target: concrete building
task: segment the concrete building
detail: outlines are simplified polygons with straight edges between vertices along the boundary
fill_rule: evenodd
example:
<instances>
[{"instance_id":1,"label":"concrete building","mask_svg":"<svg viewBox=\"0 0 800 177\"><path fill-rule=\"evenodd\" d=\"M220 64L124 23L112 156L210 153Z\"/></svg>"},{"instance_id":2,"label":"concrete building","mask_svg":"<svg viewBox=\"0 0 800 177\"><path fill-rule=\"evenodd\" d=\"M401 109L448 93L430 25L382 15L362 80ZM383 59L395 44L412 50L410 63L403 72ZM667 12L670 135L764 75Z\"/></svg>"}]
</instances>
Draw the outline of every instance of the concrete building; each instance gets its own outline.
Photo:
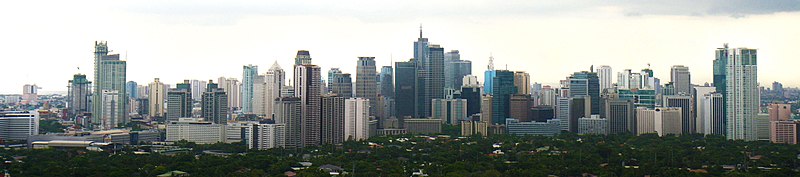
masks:
<instances>
[{"instance_id":1,"label":"concrete building","mask_svg":"<svg viewBox=\"0 0 800 177\"><path fill-rule=\"evenodd\" d=\"M273 148L285 147L285 135L286 131L285 129L285 125L281 124L254 124L247 129L250 136L247 140L248 149L266 150Z\"/></svg>"},{"instance_id":2,"label":"concrete building","mask_svg":"<svg viewBox=\"0 0 800 177\"><path fill-rule=\"evenodd\" d=\"M607 120L608 118L608 134L632 133L636 132L635 108L632 100L606 99L604 104L605 108L604 115Z\"/></svg>"},{"instance_id":3,"label":"concrete building","mask_svg":"<svg viewBox=\"0 0 800 177\"><path fill-rule=\"evenodd\" d=\"M39 134L39 116L38 112L33 111L29 112L25 111L0 111L0 140L8 141L13 140L26 140L30 136Z\"/></svg>"},{"instance_id":4,"label":"concrete building","mask_svg":"<svg viewBox=\"0 0 800 177\"><path fill-rule=\"evenodd\" d=\"M124 120L126 115L119 115L121 109L126 109L123 107L117 107L119 106L118 102L124 101L119 98L123 95L115 90L103 90L100 94L102 105L101 110L103 114L97 115L92 115L99 118L99 130L109 130L116 127L121 124L125 124Z\"/></svg>"},{"instance_id":5,"label":"concrete building","mask_svg":"<svg viewBox=\"0 0 800 177\"><path fill-rule=\"evenodd\" d=\"M242 106L241 91L241 83L235 78L229 78L219 77L217 86L222 89L222 91L226 93L228 98L227 101L228 113L233 113L240 110ZM211 83L211 81L208 82Z\"/></svg>"},{"instance_id":6,"label":"concrete building","mask_svg":"<svg viewBox=\"0 0 800 177\"><path fill-rule=\"evenodd\" d=\"M680 95L680 94L689 95L691 92L691 76L688 67L681 65L675 65L671 67L671 81L674 85L675 90L675 94Z\"/></svg>"},{"instance_id":7,"label":"concrete building","mask_svg":"<svg viewBox=\"0 0 800 177\"><path fill-rule=\"evenodd\" d=\"M532 121L529 114L532 107L533 107L534 103L533 99L532 99L531 95L523 94L525 95L512 95L509 101L510 110L509 113L509 118L513 118L518 119L522 122L525 122Z\"/></svg>"},{"instance_id":8,"label":"concrete building","mask_svg":"<svg viewBox=\"0 0 800 177\"><path fill-rule=\"evenodd\" d=\"M472 65L471 61L467 60L461 60L459 50L451 50L451 51L444 53L444 88L459 90L463 83L463 77L471 74Z\"/></svg>"},{"instance_id":9,"label":"concrete building","mask_svg":"<svg viewBox=\"0 0 800 177\"><path fill-rule=\"evenodd\" d=\"M700 97L697 106L697 121L698 133L720 135L724 135L725 131L724 116L724 103L722 94L716 93L707 93L702 95L697 95Z\"/></svg>"},{"instance_id":10,"label":"concrete building","mask_svg":"<svg viewBox=\"0 0 800 177\"><path fill-rule=\"evenodd\" d=\"M481 90L479 86L470 85L468 86L463 86L461 89L461 93L459 98L464 99L466 100L467 104L467 115L471 115L480 113L481 111Z\"/></svg>"},{"instance_id":11,"label":"concrete building","mask_svg":"<svg viewBox=\"0 0 800 177\"><path fill-rule=\"evenodd\" d=\"M322 144L338 144L342 143L345 139L344 129L345 121L345 100L348 98L332 95L328 96L321 96L321 107L322 105L321 114L321 140Z\"/></svg>"},{"instance_id":12,"label":"concrete building","mask_svg":"<svg viewBox=\"0 0 800 177\"><path fill-rule=\"evenodd\" d=\"M380 86L380 95L389 98L395 98L394 78L392 66L382 66L381 71L379 75Z\"/></svg>"},{"instance_id":13,"label":"concrete building","mask_svg":"<svg viewBox=\"0 0 800 177\"><path fill-rule=\"evenodd\" d=\"M403 62L395 62L395 80L395 113L400 122L403 122L402 119L407 116L415 116L416 106L414 105L416 102L415 98L416 84L416 77L415 62L413 58L411 60Z\"/></svg>"},{"instance_id":14,"label":"concrete building","mask_svg":"<svg viewBox=\"0 0 800 177\"><path fill-rule=\"evenodd\" d=\"M677 107L681 108L682 112L682 134L688 134L695 133L696 125L695 118L691 116L693 116L694 104L692 101L692 97L687 95L688 96L678 95L666 95L662 97L663 102L662 105L664 107Z\"/></svg>"},{"instance_id":15,"label":"concrete building","mask_svg":"<svg viewBox=\"0 0 800 177\"><path fill-rule=\"evenodd\" d=\"M471 136L475 135L486 136L488 135L488 125L486 122L476 121L463 121L461 125L461 136Z\"/></svg>"},{"instance_id":16,"label":"concrete building","mask_svg":"<svg viewBox=\"0 0 800 177\"><path fill-rule=\"evenodd\" d=\"M126 87L126 76L127 62L119 59L119 54L108 54L109 52L107 44L105 41L101 42L95 41L94 60L94 84L92 93L97 94L92 97L92 115L115 115L120 122L118 123L128 123L128 118L127 105L128 101ZM116 92L118 94L118 100L125 100L123 101L116 101L113 107L118 109L110 109L118 112L110 113L102 112L105 110L103 104L108 104L101 101L104 97L102 96L103 90L110 92ZM92 116L92 123L96 125L100 123L101 116Z\"/></svg>"},{"instance_id":17,"label":"concrete building","mask_svg":"<svg viewBox=\"0 0 800 177\"><path fill-rule=\"evenodd\" d=\"M648 133L656 133L660 136L663 136L671 134L676 135L681 135L682 131L682 115L681 108L667 108L659 107L654 109L641 108L637 108L636 112L637 122L637 135Z\"/></svg>"},{"instance_id":18,"label":"concrete building","mask_svg":"<svg viewBox=\"0 0 800 177\"><path fill-rule=\"evenodd\" d=\"M243 74L241 86L241 98L242 102L241 107L243 113L253 113L254 88L256 78L258 75L258 67L254 65L244 65L243 68Z\"/></svg>"},{"instance_id":19,"label":"concrete building","mask_svg":"<svg viewBox=\"0 0 800 177\"><path fill-rule=\"evenodd\" d=\"M514 85L516 88L516 95L526 95L531 93L531 89L530 74L526 72L522 71L515 71L514 74Z\"/></svg>"},{"instance_id":20,"label":"concrete building","mask_svg":"<svg viewBox=\"0 0 800 177\"><path fill-rule=\"evenodd\" d=\"M370 116L376 116L378 104L377 99L378 95L377 78L376 68L375 61L375 57L359 57L357 63L357 71L356 80L355 97L368 99L370 104L369 111Z\"/></svg>"},{"instance_id":21,"label":"concrete building","mask_svg":"<svg viewBox=\"0 0 800 177\"><path fill-rule=\"evenodd\" d=\"M772 121L780 121L791 120L792 118L792 111L791 104L783 104L773 103L768 105L769 120Z\"/></svg>"},{"instance_id":22,"label":"concrete building","mask_svg":"<svg viewBox=\"0 0 800 177\"><path fill-rule=\"evenodd\" d=\"M587 118L587 117L580 118L578 121L579 126L578 133L581 134L589 134L604 135L608 134L608 119L600 118L600 116L598 115L592 115L592 116Z\"/></svg>"},{"instance_id":23,"label":"concrete building","mask_svg":"<svg viewBox=\"0 0 800 177\"><path fill-rule=\"evenodd\" d=\"M303 147L308 146L320 145L320 110L321 106L320 102L321 72L321 67L314 65L296 65L294 73L294 84L295 96L301 99L302 120L301 123L301 140Z\"/></svg>"},{"instance_id":24,"label":"concrete building","mask_svg":"<svg viewBox=\"0 0 800 177\"><path fill-rule=\"evenodd\" d=\"M441 46L429 43L427 38L423 38L420 31L420 36L417 41L414 42L414 58L416 75L415 80L416 80L415 105L415 113L414 117L431 117L431 100L436 99L444 98L445 75L444 70L445 65L444 58L444 50Z\"/></svg>"},{"instance_id":25,"label":"concrete building","mask_svg":"<svg viewBox=\"0 0 800 177\"><path fill-rule=\"evenodd\" d=\"M359 141L368 139L370 137L369 130L369 123L370 119L369 112L369 105L370 100L363 98L350 98L345 100L344 111L344 134L345 140Z\"/></svg>"},{"instance_id":26,"label":"concrete building","mask_svg":"<svg viewBox=\"0 0 800 177\"><path fill-rule=\"evenodd\" d=\"M456 125L460 124L460 121L468 120L467 107L467 100L463 99L433 99L432 102L431 111L433 115L431 116L435 119L440 119L443 123L452 125Z\"/></svg>"},{"instance_id":27,"label":"concrete building","mask_svg":"<svg viewBox=\"0 0 800 177\"><path fill-rule=\"evenodd\" d=\"M440 119L417 118L404 118L403 120L404 122L403 124L408 134L436 134L441 133L441 125L442 123Z\"/></svg>"},{"instance_id":28,"label":"concrete building","mask_svg":"<svg viewBox=\"0 0 800 177\"><path fill-rule=\"evenodd\" d=\"M283 124L285 127L285 138L284 143L286 148L299 148L304 146L301 140L302 135L302 127L303 123L302 112L301 99L296 97L282 97L275 100L274 108L275 116L275 124Z\"/></svg>"},{"instance_id":29,"label":"concrete building","mask_svg":"<svg viewBox=\"0 0 800 177\"><path fill-rule=\"evenodd\" d=\"M510 99L512 95L516 93L516 88L514 85L514 74L512 71L504 70L496 70L495 73L496 74L492 81L493 85L492 104L492 124L503 124L506 118L509 118L510 114Z\"/></svg>"},{"instance_id":30,"label":"concrete building","mask_svg":"<svg viewBox=\"0 0 800 177\"><path fill-rule=\"evenodd\" d=\"M160 78L155 78L154 81L148 84L149 91L148 89L149 112L149 116L153 117L160 118L165 116L165 104L167 92L167 88L164 83L160 82Z\"/></svg>"},{"instance_id":31,"label":"concrete building","mask_svg":"<svg viewBox=\"0 0 800 177\"><path fill-rule=\"evenodd\" d=\"M227 93L216 84L210 79L206 87L207 89L203 94L202 98L201 107L202 117L204 117L206 121L212 122L218 124L226 124L228 120L228 116L229 106L227 105L229 101Z\"/></svg>"},{"instance_id":32,"label":"concrete building","mask_svg":"<svg viewBox=\"0 0 800 177\"><path fill-rule=\"evenodd\" d=\"M756 126L757 140L768 141L770 140L770 136L771 134L770 129L770 125L769 114L761 113L760 112L756 118Z\"/></svg>"},{"instance_id":33,"label":"concrete building","mask_svg":"<svg viewBox=\"0 0 800 177\"><path fill-rule=\"evenodd\" d=\"M509 118L511 119L506 119L505 125L506 131L508 134L520 136L530 135L547 136L552 136L556 135L560 133L560 121L556 120L549 120L546 122L521 122L517 119Z\"/></svg>"},{"instance_id":34,"label":"concrete building","mask_svg":"<svg viewBox=\"0 0 800 177\"><path fill-rule=\"evenodd\" d=\"M70 120L76 115L91 112L91 103L90 101L92 93L91 92L91 82L86 79L86 75L80 74L74 74L72 80L69 80L68 89L67 104L69 112L67 115L69 116Z\"/></svg>"},{"instance_id":35,"label":"concrete building","mask_svg":"<svg viewBox=\"0 0 800 177\"><path fill-rule=\"evenodd\" d=\"M203 121L198 118L180 118L179 121L169 122L166 126L166 140L164 141L173 142L183 140L200 144L212 144L220 142L226 143L227 133L225 124L214 124L210 122Z\"/></svg>"},{"instance_id":36,"label":"concrete building","mask_svg":"<svg viewBox=\"0 0 800 177\"><path fill-rule=\"evenodd\" d=\"M189 80L185 80L184 83L178 83L177 85L178 87L174 89L170 89L167 93L167 100L166 121L178 121L178 118L192 117L192 111L193 103L191 89Z\"/></svg>"},{"instance_id":37,"label":"concrete building","mask_svg":"<svg viewBox=\"0 0 800 177\"><path fill-rule=\"evenodd\" d=\"M614 87L614 84L612 80L613 78L612 73L613 75L612 69L610 66L606 65L602 65L597 71L599 82L601 92L606 89Z\"/></svg>"},{"instance_id":38,"label":"concrete building","mask_svg":"<svg viewBox=\"0 0 800 177\"><path fill-rule=\"evenodd\" d=\"M770 141L773 143L798 144L798 134L800 131L800 122L796 121L772 121L770 124L771 133L770 137Z\"/></svg>"},{"instance_id":39,"label":"concrete building","mask_svg":"<svg viewBox=\"0 0 800 177\"><path fill-rule=\"evenodd\" d=\"M714 82L720 92L724 94L726 125L726 135L728 139L739 140L753 141L757 139L755 119L759 110L760 98L758 88L757 63L757 49L741 48L729 49L726 43L724 48L717 49L717 57L714 61L714 73L715 77ZM723 74L724 79L719 80L718 74ZM717 85L722 82L726 83L723 85ZM723 90L719 90L720 87L726 88Z\"/></svg>"}]
</instances>

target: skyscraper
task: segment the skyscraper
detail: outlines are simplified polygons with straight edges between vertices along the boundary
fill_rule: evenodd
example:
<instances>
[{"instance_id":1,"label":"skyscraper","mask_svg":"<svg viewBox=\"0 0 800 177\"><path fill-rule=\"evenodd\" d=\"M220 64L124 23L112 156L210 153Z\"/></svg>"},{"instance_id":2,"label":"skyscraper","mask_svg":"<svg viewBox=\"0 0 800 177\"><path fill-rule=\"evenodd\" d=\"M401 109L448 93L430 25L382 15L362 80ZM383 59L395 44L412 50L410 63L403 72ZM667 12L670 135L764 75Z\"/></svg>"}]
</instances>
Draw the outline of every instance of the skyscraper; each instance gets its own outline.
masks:
<instances>
[{"instance_id":1,"label":"skyscraper","mask_svg":"<svg viewBox=\"0 0 800 177\"><path fill-rule=\"evenodd\" d=\"M691 93L691 76L688 67L681 65L674 65L671 69L671 82L674 83L675 91L675 93L680 95L682 93L683 95L687 95Z\"/></svg>"},{"instance_id":2,"label":"skyscraper","mask_svg":"<svg viewBox=\"0 0 800 177\"><path fill-rule=\"evenodd\" d=\"M368 99L370 104L370 116L375 116L377 105L377 89L377 77L375 62L374 57L358 57L357 67L356 86L355 97Z\"/></svg>"},{"instance_id":3,"label":"skyscraper","mask_svg":"<svg viewBox=\"0 0 800 177\"><path fill-rule=\"evenodd\" d=\"M395 103L395 107L396 111L395 112L399 122L403 122L402 119L406 116L415 116L415 108L414 104L416 103L415 99L416 75L415 62L412 58L411 60L404 62L395 62L395 97L396 95Z\"/></svg>"},{"instance_id":4,"label":"skyscraper","mask_svg":"<svg viewBox=\"0 0 800 177\"><path fill-rule=\"evenodd\" d=\"M494 91L492 105L492 124L503 124L506 118L509 118L510 114L510 101L511 95L516 93L516 88L514 85L514 72L506 70L496 70L496 75L493 80L493 87L492 85Z\"/></svg>"},{"instance_id":5,"label":"skyscraper","mask_svg":"<svg viewBox=\"0 0 800 177\"><path fill-rule=\"evenodd\" d=\"M343 142L345 137L344 133L345 111L345 102L346 98L338 96L321 96L321 107L322 105L321 114L321 144L338 144Z\"/></svg>"},{"instance_id":6,"label":"skyscraper","mask_svg":"<svg viewBox=\"0 0 800 177\"><path fill-rule=\"evenodd\" d=\"M335 77L342 74L342 71L338 68L330 68L328 71L327 76L327 80L326 85L327 83L327 88L326 92L332 92L333 86L335 81Z\"/></svg>"},{"instance_id":7,"label":"skyscraper","mask_svg":"<svg viewBox=\"0 0 800 177\"><path fill-rule=\"evenodd\" d=\"M726 130L725 131L724 116L724 105L723 98L722 94L716 93L707 93L702 95L698 95L699 97L697 104L697 121L698 133L720 135L724 135Z\"/></svg>"},{"instance_id":8,"label":"skyscraper","mask_svg":"<svg viewBox=\"0 0 800 177\"><path fill-rule=\"evenodd\" d=\"M421 59L415 59L417 75L415 106L416 117L431 117L431 99L444 98L444 49L438 45L428 45L427 38L420 38L415 44L416 48L421 50L415 50L415 57L420 57Z\"/></svg>"},{"instance_id":9,"label":"skyscraper","mask_svg":"<svg viewBox=\"0 0 800 177\"><path fill-rule=\"evenodd\" d=\"M612 69L610 66L606 65L601 65L597 72L600 86L600 90L601 92L606 89L611 88L612 88L614 84L612 81Z\"/></svg>"},{"instance_id":10,"label":"skyscraper","mask_svg":"<svg viewBox=\"0 0 800 177\"><path fill-rule=\"evenodd\" d=\"M274 104L275 124L285 124L285 139L284 141L287 148L293 148L304 147L302 141L302 132L303 126L302 109L301 102L300 98L294 97L281 97L276 99Z\"/></svg>"},{"instance_id":11,"label":"skyscraper","mask_svg":"<svg viewBox=\"0 0 800 177\"><path fill-rule=\"evenodd\" d=\"M464 99L434 99L432 102L432 117L435 119L440 119L443 123L453 125L458 125L461 121L465 121L468 117L467 112L467 101Z\"/></svg>"},{"instance_id":12,"label":"skyscraper","mask_svg":"<svg viewBox=\"0 0 800 177\"><path fill-rule=\"evenodd\" d=\"M197 101L201 101L203 92L206 90L205 88L207 84L207 82L205 81L195 80L191 80L191 91L193 100Z\"/></svg>"},{"instance_id":13,"label":"skyscraper","mask_svg":"<svg viewBox=\"0 0 800 177\"><path fill-rule=\"evenodd\" d=\"M370 137L369 130L369 120L370 122L369 110L370 100L362 98L350 98L345 100L344 113L344 136L346 140L353 140L357 141L364 140L368 139Z\"/></svg>"},{"instance_id":14,"label":"skyscraper","mask_svg":"<svg viewBox=\"0 0 800 177\"><path fill-rule=\"evenodd\" d=\"M464 99L467 101L467 115L470 116L474 114L480 113L481 109L481 90L480 86L474 85L470 85L468 86L463 86L461 89L461 93L459 98Z\"/></svg>"},{"instance_id":15,"label":"skyscraper","mask_svg":"<svg viewBox=\"0 0 800 177\"><path fill-rule=\"evenodd\" d=\"M220 77L218 80L218 84L213 84L217 86L222 89L226 93L228 98L227 101L228 110L227 113L232 113L236 111L241 109L242 102L241 97L240 91L241 87L241 83L235 78L228 78ZM210 81L207 85L211 83ZM205 89L208 90L208 88Z\"/></svg>"},{"instance_id":16,"label":"skyscraper","mask_svg":"<svg viewBox=\"0 0 800 177\"><path fill-rule=\"evenodd\" d=\"M597 73L584 71L572 73L572 76L568 77L569 83L570 93L569 91L571 97L580 96L589 96L591 99L591 114L599 115L601 110L600 105L601 100L600 99L599 79Z\"/></svg>"},{"instance_id":17,"label":"skyscraper","mask_svg":"<svg viewBox=\"0 0 800 177\"><path fill-rule=\"evenodd\" d=\"M338 96L346 98L350 98L353 97L353 84L351 74L347 73L338 73L334 75L333 76L332 82L330 90L332 94L334 94Z\"/></svg>"},{"instance_id":18,"label":"skyscraper","mask_svg":"<svg viewBox=\"0 0 800 177\"><path fill-rule=\"evenodd\" d=\"M185 118L192 117L192 97L190 82L189 80L185 80L184 83L178 83L176 89L170 89L167 93L167 100L166 121L178 121L179 118Z\"/></svg>"},{"instance_id":19,"label":"skyscraper","mask_svg":"<svg viewBox=\"0 0 800 177\"><path fill-rule=\"evenodd\" d=\"M517 119L523 122L527 122L532 121L532 120L529 115L530 110L533 106L533 101L530 95L524 94L515 94L510 97L510 101L509 106L510 106L509 117Z\"/></svg>"},{"instance_id":20,"label":"skyscraper","mask_svg":"<svg viewBox=\"0 0 800 177\"><path fill-rule=\"evenodd\" d=\"M127 62L119 59L119 54L108 54L109 50L108 49L107 42L95 42L94 61L94 86L93 93L98 95L92 97L92 114L97 116L93 116L93 123L96 124L100 123L100 116L96 115L115 115L113 119L120 120L119 123L127 123L128 119L126 110L127 106L127 101L113 101L114 107L119 109L111 109L116 113L105 113L103 107L113 103L103 102L102 94L104 89L108 92L115 92L123 94L119 96L118 100L127 100L125 84L126 84L126 76Z\"/></svg>"},{"instance_id":21,"label":"skyscraper","mask_svg":"<svg viewBox=\"0 0 800 177\"><path fill-rule=\"evenodd\" d=\"M73 118L75 116L83 113L87 113L91 111L91 103L89 99L91 98L91 82L86 79L86 75L80 74L74 74L72 80L69 80L68 95L68 102L69 118Z\"/></svg>"},{"instance_id":22,"label":"skyscraper","mask_svg":"<svg viewBox=\"0 0 800 177\"><path fill-rule=\"evenodd\" d=\"M390 98L395 98L394 81L393 70L392 66L383 66L381 69L379 80L380 80L380 92L382 96Z\"/></svg>"},{"instance_id":23,"label":"skyscraper","mask_svg":"<svg viewBox=\"0 0 800 177\"><path fill-rule=\"evenodd\" d=\"M265 103L264 108L266 117L269 119L274 119L274 108L275 100L281 97L280 95L282 88L285 84L285 74L284 70L280 67L276 61L264 75L265 83L264 95Z\"/></svg>"},{"instance_id":24,"label":"skyscraper","mask_svg":"<svg viewBox=\"0 0 800 177\"><path fill-rule=\"evenodd\" d=\"M634 110L635 108L632 100L622 100L615 98L603 100L605 101L605 118L608 119L608 126L609 134L631 133L635 133L636 128Z\"/></svg>"},{"instance_id":25,"label":"skyscraper","mask_svg":"<svg viewBox=\"0 0 800 177\"><path fill-rule=\"evenodd\" d=\"M296 56L294 65L311 65L312 63L312 59L310 56L310 55L309 51L305 50L298 50Z\"/></svg>"},{"instance_id":26,"label":"skyscraper","mask_svg":"<svg viewBox=\"0 0 800 177\"><path fill-rule=\"evenodd\" d=\"M139 97L137 88L138 84L134 81L128 81L126 84L126 93L128 98L134 99Z\"/></svg>"},{"instance_id":27,"label":"skyscraper","mask_svg":"<svg viewBox=\"0 0 800 177\"><path fill-rule=\"evenodd\" d=\"M228 105L228 95L223 89L219 88L217 84L213 83L213 80L209 80L204 93L202 97L201 108L202 115L206 121L211 122L218 124L227 124L227 117L229 109L227 103Z\"/></svg>"},{"instance_id":28,"label":"skyscraper","mask_svg":"<svg viewBox=\"0 0 800 177\"><path fill-rule=\"evenodd\" d=\"M102 130L109 130L124 122L122 122L122 115L119 115L120 111L125 109L122 107L118 107L118 103L123 101L119 99L125 94L121 94L116 90L103 90L99 96L102 98L101 101L103 103L101 108L103 114L96 116L100 118L100 124L99 128Z\"/></svg>"},{"instance_id":29,"label":"skyscraper","mask_svg":"<svg viewBox=\"0 0 800 177\"><path fill-rule=\"evenodd\" d=\"M254 80L253 89L252 110L252 114L258 115L262 115L266 116L266 109L265 111L267 101L266 98L266 86L265 75L257 75Z\"/></svg>"},{"instance_id":30,"label":"skyscraper","mask_svg":"<svg viewBox=\"0 0 800 177\"><path fill-rule=\"evenodd\" d=\"M301 135L300 139L303 146L312 146L320 144L320 100L321 68L315 65L296 65L294 73L294 83L295 97L300 98L301 104Z\"/></svg>"},{"instance_id":31,"label":"skyscraper","mask_svg":"<svg viewBox=\"0 0 800 177\"><path fill-rule=\"evenodd\" d=\"M160 118L166 115L164 110L166 98L167 89L164 83L160 82L160 78L155 78L153 82L150 83L148 87L149 89L148 95L149 105L149 116L151 117Z\"/></svg>"},{"instance_id":32,"label":"skyscraper","mask_svg":"<svg viewBox=\"0 0 800 177\"><path fill-rule=\"evenodd\" d=\"M243 67L243 75L241 89L242 111L244 113L253 113L254 86L256 77L258 76L258 67L253 65L247 65Z\"/></svg>"},{"instance_id":33,"label":"skyscraper","mask_svg":"<svg viewBox=\"0 0 800 177\"><path fill-rule=\"evenodd\" d=\"M461 60L459 50L452 50L444 54L444 60L445 64L444 68L445 78L445 83L444 88L448 88L456 90L459 90L463 83L463 77L472 74L471 69L472 63L468 60Z\"/></svg>"},{"instance_id":34,"label":"skyscraper","mask_svg":"<svg viewBox=\"0 0 800 177\"><path fill-rule=\"evenodd\" d=\"M489 64L487 65L487 69L484 73L484 94L487 94L492 95L493 93L493 87L492 89L493 83L493 78L496 76L496 72L494 68L494 64L493 63L494 59L491 55L489 58Z\"/></svg>"},{"instance_id":35,"label":"skyscraper","mask_svg":"<svg viewBox=\"0 0 800 177\"><path fill-rule=\"evenodd\" d=\"M531 94L531 90L530 75L527 73L523 71L517 71L515 72L514 73L514 86L516 87L518 96L519 95L527 95ZM519 121L528 122L521 118L517 118L521 120Z\"/></svg>"},{"instance_id":36,"label":"skyscraper","mask_svg":"<svg viewBox=\"0 0 800 177\"><path fill-rule=\"evenodd\" d=\"M792 111L791 104L782 104L774 103L768 105L769 120L772 121L780 121L791 120L792 118Z\"/></svg>"},{"instance_id":37,"label":"skyscraper","mask_svg":"<svg viewBox=\"0 0 800 177\"><path fill-rule=\"evenodd\" d=\"M692 111L694 106L692 101L692 97L687 95L688 96L674 95L666 95L662 97L663 102L662 106L667 107L674 107L681 108L682 111L681 116L681 120L682 124L681 128L683 134L687 134L694 133L696 128L695 118L691 116L694 115Z\"/></svg>"},{"instance_id":38,"label":"skyscraper","mask_svg":"<svg viewBox=\"0 0 800 177\"><path fill-rule=\"evenodd\" d=\"M755 119L759 111L759 107L760 99L758 90L757 69L757 49L740 48L728 49L725 61L725 86L726 126L726 135L729 139L753 141L757 139L755 124Z\"/></svg>"}]
</instances>

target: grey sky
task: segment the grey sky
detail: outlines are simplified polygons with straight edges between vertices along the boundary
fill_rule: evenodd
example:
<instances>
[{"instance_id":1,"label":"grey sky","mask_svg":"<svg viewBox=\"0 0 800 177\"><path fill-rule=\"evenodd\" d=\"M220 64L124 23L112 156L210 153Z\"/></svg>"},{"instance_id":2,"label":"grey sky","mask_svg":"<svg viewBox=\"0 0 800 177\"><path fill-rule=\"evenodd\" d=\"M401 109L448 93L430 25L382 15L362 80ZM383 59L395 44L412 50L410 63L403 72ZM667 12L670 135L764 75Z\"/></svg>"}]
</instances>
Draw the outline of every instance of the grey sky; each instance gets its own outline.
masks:
<instances>
[{"instance_id":1,"label":"grey sky","mask_svg":"<svg viewBox=\"0 0 800 177\"><path fill-rule=\"evenodd\" d=\"M418 26L422 23L425 37L449 50L460 49L463 59L473 60L473 73L482 77L490 52L496 57L496 67L530 72L533 82L556 83L572 72L588 69L590 65L611 65L615 73L627 68L640 70L650 63L658 78L669 80L670 65L688 65L695 85L710 81L713 50L726 42L735 47L760 48L759 79L763 86L777 80L788 86L800 86L794 76L799 75L796 51L800 35L800 1L779 0L769 1L687 1L533 1L513 0L507 1L272 1L261 2L241 1L34 1L7 2L0 6L0 56L6 76L0 86L0 93L21 93L22 85L35 83L47 91L66 90L67 82L80 66L81 73L90 74L92 66L92 46L95 40L107 40L111 49L128 58L128 79L143 85L158 77L170 84L186 79L214 79L221 76L240 78L242 65L259 64L261 74L276 60L288 71L296 50L310 50L314 63L324 68L337 67L354 74L357 56L375 56L379 66L389 65L392 58L396 61L406 60L412 56L412 43L418 35Z\"/></svg>"}]
</instances>

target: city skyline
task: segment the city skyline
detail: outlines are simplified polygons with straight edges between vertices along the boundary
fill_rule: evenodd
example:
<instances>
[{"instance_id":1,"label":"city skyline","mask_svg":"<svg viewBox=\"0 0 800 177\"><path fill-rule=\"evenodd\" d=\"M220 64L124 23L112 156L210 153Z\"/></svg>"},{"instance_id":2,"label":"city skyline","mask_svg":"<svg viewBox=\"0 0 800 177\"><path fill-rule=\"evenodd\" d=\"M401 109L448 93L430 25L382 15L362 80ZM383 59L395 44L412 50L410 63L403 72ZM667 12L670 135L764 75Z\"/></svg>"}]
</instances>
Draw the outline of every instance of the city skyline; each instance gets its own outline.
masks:
<instances>
[{"instance_id":1,"label":"city skyline","mask_svg":"<svg viewBox=\"0 0 800 177\"><path fill-rule=\"evenodd\" d=\"M392 66L391 61L405 61L413 57L412 43L417 37L421 23L424 37L432 44L442 45L444 51L459 50L463 60L473 61L473 74L481 78L490 55L495 57L495 68L529 72L532 81L554 86L564 77L575 71L586 70L591 66L609 65L613 68L612 75L627 68L636 72L651 65L656 77L667 81L671 65L688 66L692 73L692 84L712 83L713 50L728 42L732 48L746 47L760 49L759 85L766 87L775 80L790 88L800 86L791 76L800 73L790 68L794 60L792 42L800 39L800 26L785 22L800 17L798 1L757 2L759 7L726 3L693 3L682 1L645 4L623 1L601 3L559 2L564 3L515 1L504 4L478 1L470 3L432 3L444 7L440 13L429 12L430 7L402 8L412 6L413 2L395 7L378 3L367 3L363 8L339 3L318 12L313 10L333 4L320 2L305 6L293 3L256 3L234 2L220 6L207 2L173 2L150 8L148 3L126 2L102 4L88 4L70 3L69 10L47 7L38 8L49 13L28 12L23 8L0 7L0 16L25 16L8 20L10 28L0 31L0 47L7 49L0 56L10 66L36 66L39 71L26 67L8 67L8 72L18 74L5 80L7 84L0 85L0 94L19 94L23 84L37 84L43 93L67 90L67 82L74 74L81 73L92 79L92 41L108 41L109 49L128 62L127 80L145 84L158 77L165 83L177 83L186 79L207 80L223 76L237 78L242 82L241 67L250 64L266 67L277 61L282 66L291 66L296 50L309 50L324 74L330 68L339 67L346 73L356 73L355 61L361 56L375 56L376 67ZM18 2L20 7L33 6L28 2ZM67 2L51 2L55 5ZM49 74L37 74L43 70Z\"/></svg>"}]
</instances>

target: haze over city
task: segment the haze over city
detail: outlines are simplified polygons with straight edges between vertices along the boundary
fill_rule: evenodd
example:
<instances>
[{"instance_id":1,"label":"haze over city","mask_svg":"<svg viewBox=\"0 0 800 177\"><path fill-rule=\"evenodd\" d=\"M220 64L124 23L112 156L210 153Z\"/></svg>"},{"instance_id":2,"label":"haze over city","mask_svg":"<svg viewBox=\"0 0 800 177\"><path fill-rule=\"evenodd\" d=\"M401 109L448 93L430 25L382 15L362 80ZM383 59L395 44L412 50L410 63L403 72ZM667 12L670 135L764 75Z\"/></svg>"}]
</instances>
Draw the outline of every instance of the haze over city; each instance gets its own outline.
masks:
<instances>
[{"instance_id":1,"label":"haze over city","mask_svg":"<svg viewBox=\"0 0 800 177\"><path fill-rule=\"evenodd\" d=\"M778 80L788 87L800 87L800 82L793 78L800 73L797 67L796 42L800 40L800 23L792 23L800 18L800 5L799 1L782 0L778 1L674 1L641 3L637 1L586 2L582 1L436 1L361 2L349 1L275 1L265 2L233 1L222 3L207 1L82 1L22 1L6 3L0 9L4 28L0 29L0 55L7 75L0 86L0 94L20 94L23 84L38 84L43 92L66 91L67 81L78 71L92 77L94 40L109 41L109 47L128 61L127 80L146 84L157 77L166 83L175 83L187 79L209 80L223 76L242 78L242 65L253 64L266 68L276 61L285 68L290 67L297 50L309 50L315 64L320 65L325 73L330 67L340 67L344 71L354 73L358 56L376 56L377 66L389 66L391 61L404 61L413 57L412 42L418 37L421 24L424 37L448 50L460 50L462 59L473 61L473 73L481 79L490 55L494 55L496 68L530 72L531 81L554 85L574 71L587 70L592 65L611 65L615 73L627 68L639 70L650 64L657 77L668 78L671 65L689 66L694 84L711 83L713 51L728 42L731 47L758 48L760 56L758 77L761 87Z\"/></svg>"}]
</instances>

